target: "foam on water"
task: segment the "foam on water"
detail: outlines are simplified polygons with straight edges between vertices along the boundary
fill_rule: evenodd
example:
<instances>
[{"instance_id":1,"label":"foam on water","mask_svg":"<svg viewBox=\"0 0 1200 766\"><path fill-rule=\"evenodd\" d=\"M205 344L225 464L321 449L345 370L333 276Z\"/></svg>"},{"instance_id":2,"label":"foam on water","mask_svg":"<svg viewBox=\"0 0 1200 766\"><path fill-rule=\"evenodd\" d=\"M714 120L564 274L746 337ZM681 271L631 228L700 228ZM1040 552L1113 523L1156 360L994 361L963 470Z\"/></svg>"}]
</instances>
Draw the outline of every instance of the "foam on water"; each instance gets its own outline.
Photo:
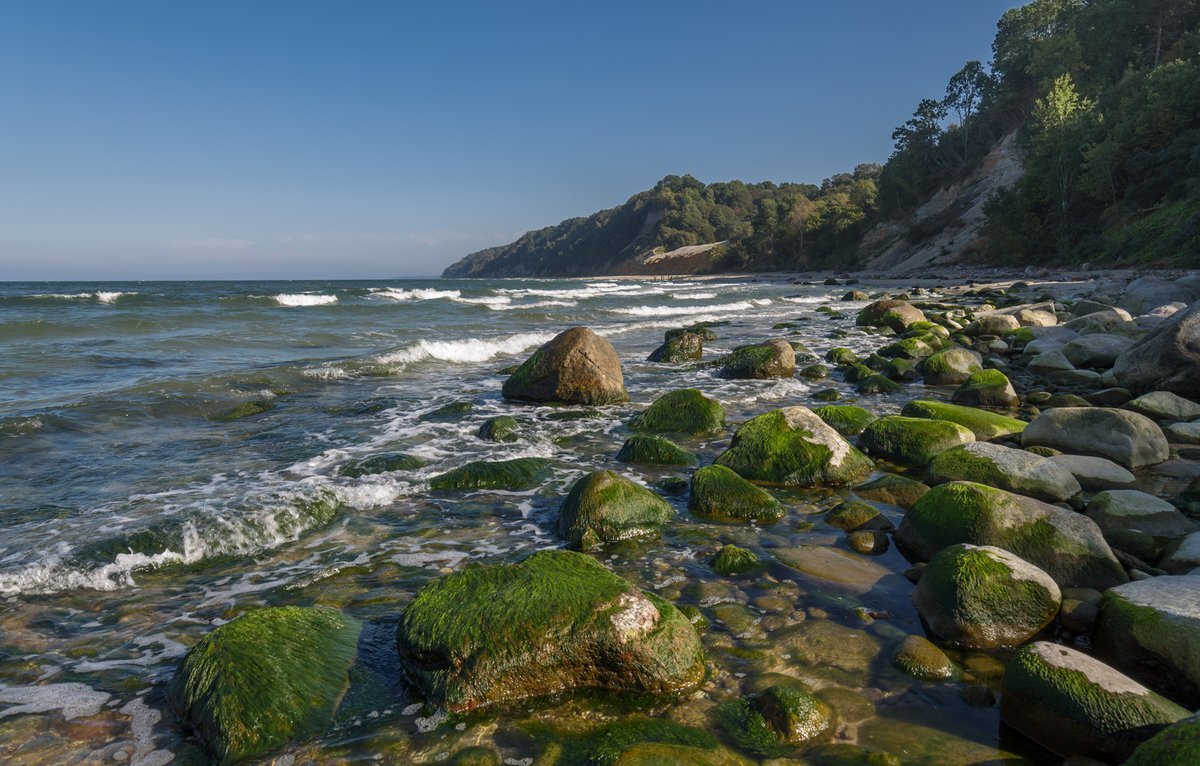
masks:
<instances>
[{"instance_id":1,"label":"foam on water","mask_svg":"<svg viewBox=\"0 0 1200 766\"><path fill-rule=\"evenodd\" d=\"M722 304L695 306L660 306L646 305L609 309L613 313L634 316L684 316L701 312L727 312L751 310L757 306L769 305L771 301L767 299L766 303L759 303L748 301Z\"/></svg>"},{"instance_id":2,"label":"foam on water","mask_svg":"<svg viewBox=\"0 0 1200 766\"><path fill-rule=\"evenodd\" d=\"M459 299L462 295L461 290L415 289L393 288L374 288L369 292L373 295L397 301L420 301L442 299Z\"/></svg>"},{"instance_id":3,"label":"foam on water","mask_svg":"<svg viewBox=\"0 0 1200 766\"><path fill-rule=\"evenodd\" d=\"M274 300L280 305L288 307L300 307L330 305L338 302L337 296L325 294L314 294L305 293L301 294L279 294L274 296Z\"/></svg>"},{"instance_id":4,"label":"foam on water","mask_svg":"<svg viewBox=\"0 0 1200 766\"><path fill-rule=\"evenodd\" d=\"M110 291L97 291L93 292L84 292L68 294L60 293L36 294L28 296L29 298L44 299L73 300L94 300L106 304L114 304L123 297L137 295L137 292Z\"/></svg>"},{"instance_id":5,"label":"foam on water","mask_svg":"<svg viewBox=\"0 0 1200 766\"><path fill-rule=\"evenodd\" d=\"M10 705L0 711L0 719L14 715L60 711L67 720L98 715L113 695L99 691L81 683L59 683L33 686L14 686L0 685L0 704Z\"/></svg>"},{"instance_id":6,"label":"foam on water","mask_svg":"<svg viewBox=\"0 0 1200 766\"><path fill-rule=\"evenodd\" d=\"M421 340L410 346L376 357L377 362L387 365L405 365L430 359L456 363L475 363L487 361L498 356L517 354L542 344L553 338L554 333L522 333L495 339L471 338L453 341L431 341Z\"/></svg>"}]
</instances>

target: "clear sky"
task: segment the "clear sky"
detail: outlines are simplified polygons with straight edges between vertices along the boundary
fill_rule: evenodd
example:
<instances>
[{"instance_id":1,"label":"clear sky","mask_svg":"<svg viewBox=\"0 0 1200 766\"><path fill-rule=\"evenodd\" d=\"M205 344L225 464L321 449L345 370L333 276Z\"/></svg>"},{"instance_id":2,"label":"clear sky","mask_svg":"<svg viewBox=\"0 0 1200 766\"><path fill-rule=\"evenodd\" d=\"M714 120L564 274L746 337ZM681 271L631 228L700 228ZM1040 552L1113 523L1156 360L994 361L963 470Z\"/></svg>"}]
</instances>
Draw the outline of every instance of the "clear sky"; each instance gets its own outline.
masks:
<instances>
[{"instance_id":1,"label":"clear sky","mask_svg":"<svg viewBox=\"0 0 1200 766\"><path fill-rule=\"evenodd\" d=\"M706 182L734 179L816 182L861 162L884 162L891 150L890 131L909 117L921 97L941 97L947 79L968 59L988 60L996 19L1016 2L1001 0L844 0L576 2L220 1L205 2L17 0L0 4L0 279L355 278L431 275L468 252L513 240L520 233L620 203L668 174L689 173Z\"/></svg>"}]
</instances>

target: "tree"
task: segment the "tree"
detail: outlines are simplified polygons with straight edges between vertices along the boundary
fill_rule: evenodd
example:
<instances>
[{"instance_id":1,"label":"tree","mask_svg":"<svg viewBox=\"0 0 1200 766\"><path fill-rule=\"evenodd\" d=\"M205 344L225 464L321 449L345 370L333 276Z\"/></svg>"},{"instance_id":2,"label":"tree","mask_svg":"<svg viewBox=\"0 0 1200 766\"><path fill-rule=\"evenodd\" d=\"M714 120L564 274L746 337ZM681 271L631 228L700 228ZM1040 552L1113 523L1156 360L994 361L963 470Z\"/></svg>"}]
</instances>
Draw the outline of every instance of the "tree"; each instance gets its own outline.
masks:
<instances>
[{"instance_id":1,"label":"tree","mask_svg":"<svg viewBox=\"0 0 1200 766\"><path fill-rule=\"evenodd\" d=\"M994 83L992 76L985 69L980 60L968 61L965 66L949 80L942 105L945 110L954 110L958 117L958 122L963 144L963 163L967 161L970 155L970 123L981 105L991 94Z\"/></svg>"},{"instance_id":2,"label":"tree","mask_svg":"<svg viewBox=\"0 0 1200 766\"><path fill-rule=\"evenodd\" d=\"M1060 226L1065 235L1073 186L1082 169L1087 130L1094 116L1095 104L1078 93L1070 73L1057 77L1049 92L1035 103L1033 121L1036 134L1034 162L1045 162L1053 167L1051 174L1056 176Z\"/></svg>"}]
</instances>

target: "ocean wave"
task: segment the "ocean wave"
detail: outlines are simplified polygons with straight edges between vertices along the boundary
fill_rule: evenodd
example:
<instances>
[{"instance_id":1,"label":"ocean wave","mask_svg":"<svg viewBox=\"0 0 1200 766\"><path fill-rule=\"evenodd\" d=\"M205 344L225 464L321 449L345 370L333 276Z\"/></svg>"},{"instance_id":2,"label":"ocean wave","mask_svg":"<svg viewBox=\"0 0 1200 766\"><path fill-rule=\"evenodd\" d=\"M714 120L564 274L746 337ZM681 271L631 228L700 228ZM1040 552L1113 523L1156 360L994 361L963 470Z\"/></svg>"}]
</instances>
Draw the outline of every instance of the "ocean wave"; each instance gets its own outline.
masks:
<instances>
[{"instance_id":1,"label":"ocean wave","mask_svg":"<svg viewBox=\"0 0 1200 766\"><path fill-rule=\"evenodd\" d=\"M690 293L674 293L671 297L677 300L708 300L718 298L717 294L712 292L694 292Z\"/></svg>"},{"instance_id":2,"label":"ocean wave","mask_svg":"<svg viewBox=\"0 0 1200 766\"><path fill-rule=\"evenodd\" d=\"M106 304L114 304L126 296L135 296L139 293L132 291L128 292L118 291L95 291L66 294L61 293L32 294L24 297L31 299L76 300L93 300Z\"/></svg>"},{"instance_id":3,"label":"ocean wave","mask_svg":"<svg viewBox=\"0 0 1200 766\"><path fill-rule=\"evenodd\" d=\"M551 333L523 333L497 339L469 339L453 341L420 341L407 347L375 357L377 361L385 365L408 364L429 359L459 363L475 363L487 361L497 356L517 354L546 342L555 336Z\"/></svg>"},{"instance_id":4,"label":"ocean wave","mask_svg":"<svg viewBox=\"0 0 1200 766\"><path fill-rule=\"evenodd\" d=\"M418 301L442 299L459 299L462 295L461 290L415 289L391 288L372 288L369 294L398 301Z\"/></svg>"},{"instance_id":5,"label":"ocean wave","mask_svg":"<svg viewBox=\"0 0 1200 766\"><path fill-rule=\"evenodd\" d=\"M279 294L272 297L279 305L290 307L299 307L329 305L337 303L338 299L336 295L304 293L300 294Z\"/></svg>"},{"instance_id":6,"label":"ocean wave","mask_svg":"<svg viewBox=\"0 0 1200 766\"><path fill-rule=\"evenodd\" d=\"M765 304L754 301L743 301L725 304L694 306L656 306L646 305L623 308L609 309L614 313L635 316L681 316L714 311L722 312L751 310L762 305L768 305L771 301L767 300Z\"/></svg>"}]
</instances>

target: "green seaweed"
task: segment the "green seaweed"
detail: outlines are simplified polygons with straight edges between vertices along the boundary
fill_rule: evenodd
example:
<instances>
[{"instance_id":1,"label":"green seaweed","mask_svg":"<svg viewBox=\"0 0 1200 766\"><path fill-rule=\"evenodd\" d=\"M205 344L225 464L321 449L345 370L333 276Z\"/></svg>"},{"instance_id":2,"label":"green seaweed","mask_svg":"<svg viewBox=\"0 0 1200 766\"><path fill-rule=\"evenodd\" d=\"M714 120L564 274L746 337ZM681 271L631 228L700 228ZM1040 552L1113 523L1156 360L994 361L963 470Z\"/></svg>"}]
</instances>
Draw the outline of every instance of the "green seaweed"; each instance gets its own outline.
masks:
<instances>
[{"instance_id":1,"label":"green seaweed","mask_svg":"<svg viewBox=\"0 0 1200 766\"><path fill-rule=\"evenodd\" d=\"M658 398L645 410L630 420L630 428L637 431L661 434L712 435L721 433L724 429L725 411L720 403L705 396L698 389L684 389L668 393Z\"/></svg>"},{"instance_id":2,"label":"green seaweed","mask_svg":"<svg viewBox=\"0 0 1200 766\"><path fill-rule=\"evenodd\" d=\"M718 573L725 576L730 576L742 574L755 570L760 566L760 560L754 553L734 545L724 545L710 562L711 567Z\"/></svg>"},{"instance_id":3,"label":"green seaweed","mask_svg":"<svg viewBox=\"0 0 1200 766\"><path fill-rule=\"evenodd\" d=\"M972 431L978 440L989 441L1002 436L1021 433L1028 424L1019 420L972 407L925 400L914 400L905 405L901 413L904 417L935 419L956 423Z\"/></svg>"},{"instance_id":4,"label":"green seaweed","mask_svg":"<svg viewBox=\"0 0 1200 766\"><path fill-rule=\"evenodd\" d=\"M577 481L561 505L559 520L559 533L566 540L586 550L611 542L656 535L660 527L670 519L673 513L670 505L656 493L611 471L597 471L587 475Z\"/></svg>"},{"instance_id":5,"label":"green seaweed","mask_svg":"<svg viewBox=\"0 0 1200 766\"><path fill-rule=\"evenodd\" d=\"M693 475L688 508L696 515L708 519L730 522L776 523L786 515L786 511L771 494L747 481L732 470L722 465L714 465L699 469Z\"/></svg>"},{"instance_id":6,"label":"green seaweed","mask_svg":"<svg viewBox=\"0 0 1200 766\"><path fill-rule=\"evenodd\" d=\"M486 489L519 490L535 488L550 475L550 460L528 457L501 461L475 461L434 477L430 481L430 488L435 491L456 491Z\"/></svg>"},{"instance_id":7,"label":"green seaweed","mask_svg":"<svg viewBox=\"0 0 1200 766\"><path fill-rule=\"evenodd\" d=\"M634 464L681 466L695 465L698 461L696 456L665 438L654 435L634 435L626 441L616 456L616 461Z\"/></svg>"}]
</instances>

